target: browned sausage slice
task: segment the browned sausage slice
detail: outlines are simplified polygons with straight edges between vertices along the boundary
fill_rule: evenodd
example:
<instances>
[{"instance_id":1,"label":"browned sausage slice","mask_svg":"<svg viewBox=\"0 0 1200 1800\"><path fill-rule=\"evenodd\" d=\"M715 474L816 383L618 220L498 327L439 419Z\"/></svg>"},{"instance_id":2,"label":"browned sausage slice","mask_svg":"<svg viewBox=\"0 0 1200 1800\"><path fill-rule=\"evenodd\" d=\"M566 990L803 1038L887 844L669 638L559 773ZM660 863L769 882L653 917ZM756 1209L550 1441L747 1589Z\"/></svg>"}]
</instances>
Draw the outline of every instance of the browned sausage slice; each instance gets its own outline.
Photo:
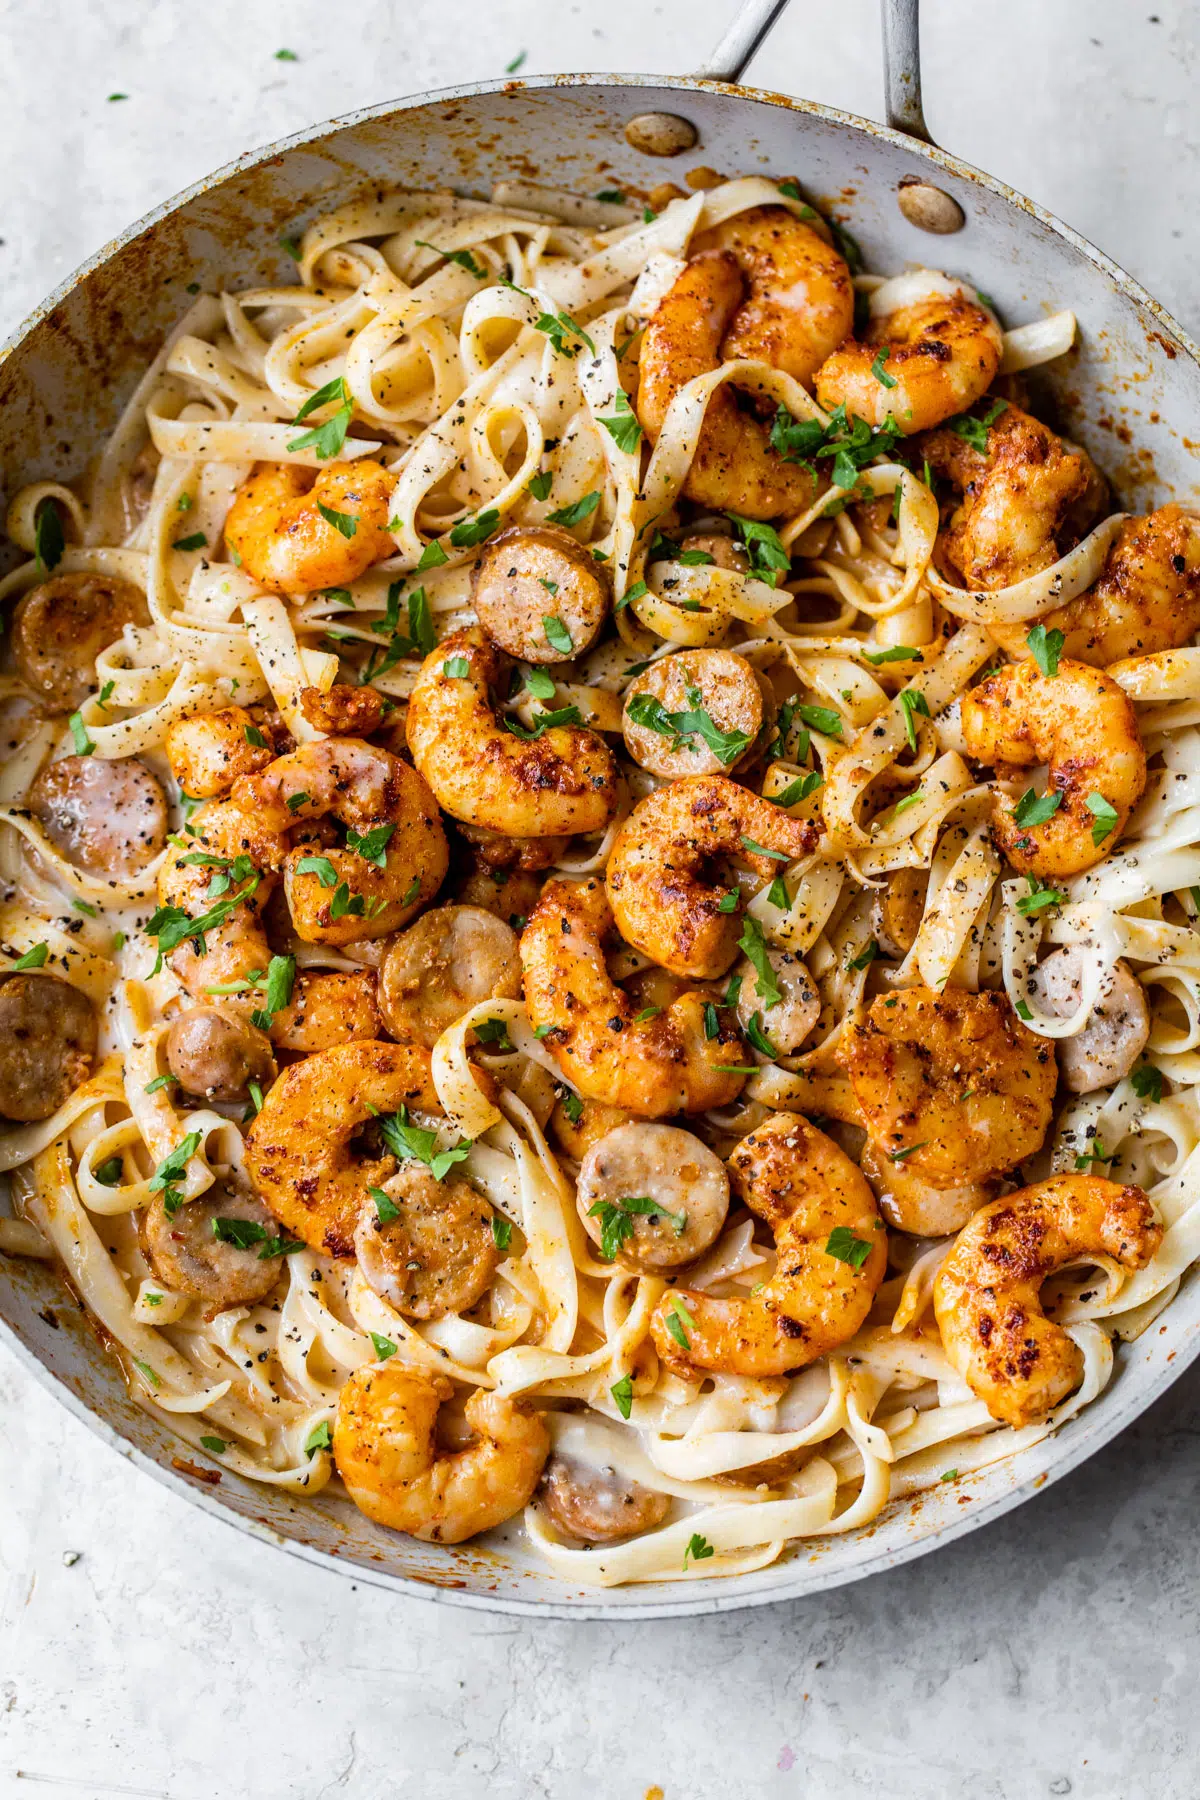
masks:
<instances>
[{"instance_id":1,"label":"browned sausage slice","mask_svg":"<svg viewBox=\"0 0 1200 1800\"><path fill-rule=\"evenodd\" d=\"M589 552L566 530L552 526L512 526L490 539L475 573L473 598L479 621L493 642L512 655L537 664L559 662L586 651L596 639L609 609L609 590L606 575Z\"/></svg>"},{"instance_id":2,"label":"browned sausage slice","mask_svg":"<svg viewBox=\"0 0 1200 1800\"><path fill-rule=\"evenodd\" d=\"M254 1026L217 1006L199 1006L182 1013L172 1022L164 1042L167 1066L185 1092L196 1097L231 1102L245 1099L252 1079L267 1087L275 1078L276 1067L269 1040Z\"/></svg>"},{"instance_id":3,"label":"browned sausage slice","mask_svg":"<svg viewBox=\"0 0 1200 1800\"><path fill-rule=\"evenodd\" d=\"M17 974L0 985L0 1114L14 1121L35 1121L49 1118L90 1074L97 1044L97 1022L91 1002L82 992L54 977L37 974Z\"/></svg>"},{"instance_id":4,"label":"browned sausage slice","mask_svg":"<svg viewBox=\"0 0 1200 1800\"><path fill-rule=\"evenodd\" d=\"M670 1508L670 1497L646 1487L612 1468L592 1468L556 1455L547 1464L538 1499L558 1531L587 1543L613 1542L658 1527Z\"/></svg>"},{"instance_id":5,"label":"browned sausage slice","mask_svg":"<svg viewBox=\"0 0 1200 1800\"><path fill-rule=\"evenodd\" d=\"M134 875L149 864L164 846L168 821L164 791L158 779L137 759L108 760L89 755L64 757L45 766L30 790L29 807L41 822L48 837L72 864L96 874L118 877Z\"/></svg>"},{"instance_id":6,"label":"browned sausage slice","mask_svg":"<svg viewBox=\"0 0 1200 1800\"><path fill-rule=\"evenodd\" d=\"M166 1288L207 1302L212 1312L260 1301L273 1289L283 1266L283 1257L261 1255L282 1236L280 1224L254 1194L220 1183L200 1198L183 1204L170 1216L159 1194L139 1217L139 1240L157 1278ZM250 1240L244 1245L230 1239L240 1226L247 1228L240 1234ZM228 1220L224 1235L215 1227Z\"/></svg>"},{"instance_id":7,"label":"browned sausage slice","mask_svg":"<svg viewBox=\"0 0 1200 1800\"><path fill-rule=\"evenodd\" d=\"M75 573L54 576L25 595L14 610L12 628L12 653L21 677L49 712L68 713L77 710L96 686L95 661L98 654L120 636L125 624L150 625L150 616L144 596L136 586L122 579Z\"/></svg>"},{"instance_id":8,"label":"browned sausage slice","mask_svg":"<svg viewBox=\"0 0 1200 1800\"><path fill-rule=\"evenodd\" d=\"M404 1317L433 1321L475 1305L487 1288L500 1257L492 1226L493 1208L468 1182L449 1177L439 1182L429 1170L408 1161L388 1182L386 1216L381 1219L378 1197L366 1200L353 1242L361 1271L372 1288Z\"/></svg>"}]
</instances>

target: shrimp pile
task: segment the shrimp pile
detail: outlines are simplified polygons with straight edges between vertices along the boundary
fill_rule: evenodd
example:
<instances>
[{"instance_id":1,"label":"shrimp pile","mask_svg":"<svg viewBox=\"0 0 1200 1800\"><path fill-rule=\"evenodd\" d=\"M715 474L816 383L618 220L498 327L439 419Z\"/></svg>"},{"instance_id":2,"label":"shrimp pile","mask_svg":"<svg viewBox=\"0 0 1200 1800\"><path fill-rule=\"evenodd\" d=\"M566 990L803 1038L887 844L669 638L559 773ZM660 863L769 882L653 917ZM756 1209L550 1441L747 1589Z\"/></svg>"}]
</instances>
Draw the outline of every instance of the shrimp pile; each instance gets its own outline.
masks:
<instances>
[{"instance_id":1,"label":"shrimp pile","mask_svg":"<svg viewBox=\"0 0 1200 1800\"><path fill-rule=\"evenodd\" d=\"M1023 371L1074 341L1071 314L1010 331L986 295L938 269L866 276L847 231L808 202L797 180L705 175L691 192L614 187L592 201L513 181L482 199L375 189L313 222L276 285L195 297L84 483L34 482L11 502L6 766L0 773L0 1155L15 1195L0 1251L59 1259L142 1405L188 1447L179 1466L209 1481L236 1474L369 1521L377 1556L404 1568L409 1538L449 1547L504 1528L570 1584L731 1578L926 1488L951 1506L1094 1399L1200 1253L1200 1078L1200 516L1168 497L1143 517L1119 512L1098 460L1048 422Z\"/></svg>"}]
</instances>

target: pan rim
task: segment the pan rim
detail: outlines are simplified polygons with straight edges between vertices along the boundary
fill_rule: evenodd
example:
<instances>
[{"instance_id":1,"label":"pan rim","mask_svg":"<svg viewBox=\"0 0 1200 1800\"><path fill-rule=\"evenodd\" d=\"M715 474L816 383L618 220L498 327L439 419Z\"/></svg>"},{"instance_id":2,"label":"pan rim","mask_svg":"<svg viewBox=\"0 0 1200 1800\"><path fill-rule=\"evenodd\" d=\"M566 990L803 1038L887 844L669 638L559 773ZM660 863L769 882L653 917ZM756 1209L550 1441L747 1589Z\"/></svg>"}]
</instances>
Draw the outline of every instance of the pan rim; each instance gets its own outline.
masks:
<instances>
[{"instance_id":1,"label":"pan rim","mask_svg":"<svg viewBox=\"0 0 1200 1800\"><path fill-rule=\"evenodd\" d=\"M747 1593L736 1580L698 1583L689 1591L616 1605L601 1598L603 1590L570 1590L582 1598L533 1600L501 1593L471 1592L350 1560L296 1540L237 1510L138 1448L108 1417L91 1408L0 1316L0 1339L23 1367L75 1417L125 1459L204 1512L315 1567L408 1597L480 1612L572 1621L632 1622L736 1612L825 1592L897 1568L993 1522L1072 1472L1146 1412L1200 1355L1200 1331L1174 1348L1172 1362L1084 1432L1075 1419L1055 1439L1051 1465L1007 1491L972 1503L953 1519L897 1547L867 1555L855 1566L818 1569L795 1560L778 1566L800 1578ZM7 361L70 293L158 223L232 179L329 136L396 115L493 94L513 96L565 89L704 92L791 111L890 145L929 166L975 184L1052 232L1105 276L1199 367L1200 348L1167 310L1135 278L1081 234L1010 186L945 150L857 114L772 90L700 77L604 72L593 74L553 74L456 85L356 109L243 153L154 207L88 256L41 301L0 345L0 362Z\"/></svg>"}]
</instances>

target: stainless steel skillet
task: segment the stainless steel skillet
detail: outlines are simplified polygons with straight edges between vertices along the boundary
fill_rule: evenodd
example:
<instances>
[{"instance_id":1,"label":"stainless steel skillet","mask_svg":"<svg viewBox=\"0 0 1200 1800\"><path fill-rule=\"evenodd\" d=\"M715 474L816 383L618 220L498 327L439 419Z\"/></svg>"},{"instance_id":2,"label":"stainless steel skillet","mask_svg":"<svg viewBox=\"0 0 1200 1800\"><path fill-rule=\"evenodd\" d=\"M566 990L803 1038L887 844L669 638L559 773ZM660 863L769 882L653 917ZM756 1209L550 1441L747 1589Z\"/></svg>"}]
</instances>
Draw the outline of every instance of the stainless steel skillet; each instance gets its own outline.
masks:
<instances>
[{"instance_id":1,"label":"stainless steel skillet","mask_svg":"<svg viewBox=\"0 0 1200 1800\"><path fill-rule=\"evenodd\" d=\"M917 55L916 0L883 0L889 124L882 127L809 102L732 85L786 0L751 0L698 77L568 76L484 84L366 110L244 157L133 226L54 292L0 351L0 475L6 495L33 478L74 476L97 450L137 377L189 301L188 284L243 286L289 274L278 240L367 183L487 192L495 179L513 175L587 193L624 182L647 188L701 162L723 171L795 175L855 233L870 268L888 272L917 261L970 275L1014 325L1067 306L1081 319L1082 346L1050 379L1065 424L1111 475L1124 505L1140 511L1170 497L1197 499L1195 447L1200 440L1200 363L1195 347L1150 296L1098 251L1025 199L932 145L923 123ZM728 1610L806 1594L892 1566L991 1520L1078 1464L1138 1416L1200 1352L1200 1283L1189 1279L1151 1332L1122 1351L1111 1387L1057 1437L992 1470L888 1510L867 1532L798 1547L788 1560L735 1582L703 1581L597 1592L570 1588L515 1552L440 1549L373 1530L356 1512L326 1495L300 1503L229 1476L212 1487L174 1466L179 1446L129 1400L119 1375L50 1268L13 1259L0 1264L0 1335L21 1361L112 1446L209 1511L314 1562L411 1594L511 1612L616 1619ZM661 113L686 121L693 149L669 162L635 149L625 134L630 119ZM910 220L958 223L962 228L938 239Z\"/></svg>"}]
</instances>

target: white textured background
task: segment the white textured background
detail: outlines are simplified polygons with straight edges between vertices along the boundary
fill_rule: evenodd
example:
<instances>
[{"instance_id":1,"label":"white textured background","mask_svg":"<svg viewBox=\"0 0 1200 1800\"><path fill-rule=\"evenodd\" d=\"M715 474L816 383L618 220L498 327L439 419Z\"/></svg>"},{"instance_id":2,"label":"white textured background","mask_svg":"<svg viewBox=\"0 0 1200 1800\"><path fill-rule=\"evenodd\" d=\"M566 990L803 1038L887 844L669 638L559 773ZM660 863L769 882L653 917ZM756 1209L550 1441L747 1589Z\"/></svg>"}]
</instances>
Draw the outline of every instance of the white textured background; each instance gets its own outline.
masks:
<instances>
[{"instance_id":1,"label":"white textured background","mask_svg":"<svg viewBox=\"0 0 1200 1800\"><path fill-rule=\"evenodd\" d=\"M199 1515L99 1446L0 1351L0 1795L27 1800L138 1794L182 1800L577 1800L640 1800L653 1783L671 1800L1036 1800L1191 1800L1200 1793L1197 1611L1200 1378L1189 1376L1133 1431L1032 1505L963 1543L881 1579L807 1602L720 1620L614 1627L496 1619L393 1598L314 1571ZM524 48L527 69L686 71L718 35L733 0L556 0L0 0L0 336L91 250L147 208L242 150L353 107L453 82L496 76ZM927 116L940 141L1050 206L1135 272L1195 333L1200 326L1196 69L1200 5L1117 0L925 0ZM757 67L762 83L878 116L880 87L873 0L795 0Z\"/></svg>"}]
</instances>

